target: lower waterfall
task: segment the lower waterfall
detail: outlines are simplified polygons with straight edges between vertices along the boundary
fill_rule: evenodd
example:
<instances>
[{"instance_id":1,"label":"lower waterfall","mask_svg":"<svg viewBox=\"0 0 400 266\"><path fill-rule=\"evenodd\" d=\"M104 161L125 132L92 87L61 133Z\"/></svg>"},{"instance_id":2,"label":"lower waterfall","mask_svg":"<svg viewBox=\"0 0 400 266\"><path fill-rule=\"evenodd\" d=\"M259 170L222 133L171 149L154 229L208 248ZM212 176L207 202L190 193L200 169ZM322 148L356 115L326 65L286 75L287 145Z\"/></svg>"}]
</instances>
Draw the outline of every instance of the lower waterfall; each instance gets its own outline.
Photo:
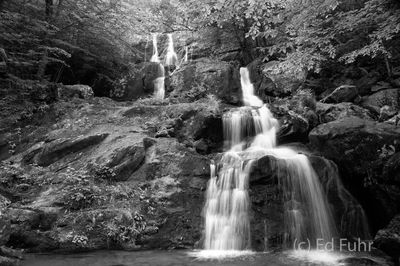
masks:
<instances>
[{"instance_id":1,"label":"lower waterfall","mask_svg":"<svg viewBox=\"0 0 400 266\"><path fill-rule=\"evenodd\" d=\"M273 156L279 162L278 169L284 173L282 179L278 181L282 187L284 203L284 226L285 230L284 241L290 243L294 240L302 241L306 239L322 239L328 241L337 235L335 226L325 193L319 179L306 156L286 147L276 147L276 136L279 126L278 122L263 102L254 93L254 88L250 81L247 68L240 68L244 106L224 114L223 119L224 141L227 150L217 164L211 164L211 175L206 194L206 201L203 212L205 222L204 237L204 250L251 250L250 219L249 178L253 163L263 156Z\"/></svg>"}]
</instances>

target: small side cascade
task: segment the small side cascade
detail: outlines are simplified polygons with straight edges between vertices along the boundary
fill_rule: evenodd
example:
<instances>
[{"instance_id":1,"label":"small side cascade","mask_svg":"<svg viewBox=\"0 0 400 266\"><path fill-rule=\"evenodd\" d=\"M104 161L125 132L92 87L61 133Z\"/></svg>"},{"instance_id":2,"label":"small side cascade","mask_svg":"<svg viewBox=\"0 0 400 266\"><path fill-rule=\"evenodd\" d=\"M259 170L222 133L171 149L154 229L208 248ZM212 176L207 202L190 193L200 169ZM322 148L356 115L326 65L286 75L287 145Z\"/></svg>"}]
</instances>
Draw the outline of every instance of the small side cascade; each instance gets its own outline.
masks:
<instances>
[{"instance_id":1,"label":"small side cascade","mask_svg":"<svg viewBox=\"0 0 400 266\"><path fill-rule=\"evenodd\" d=\"M157 40L157 35L155 32L153 35L153 54L150 60L150 62L152 62L159 63L160 61L158 53Z\"/></svg>"},{"instance_id":2,"label":"small side cascade","mask_svg":"<svg viewBox=\"0 0 400 266\"><path fill-rule=\"evenodd\" d=\"M172 34L168 34L168 43L167 52L165 58L165 65L168 66L176 66L177 62L178 62L178 58L176 53L174 49L174 46Z\"/></svg>"}]
</instances>

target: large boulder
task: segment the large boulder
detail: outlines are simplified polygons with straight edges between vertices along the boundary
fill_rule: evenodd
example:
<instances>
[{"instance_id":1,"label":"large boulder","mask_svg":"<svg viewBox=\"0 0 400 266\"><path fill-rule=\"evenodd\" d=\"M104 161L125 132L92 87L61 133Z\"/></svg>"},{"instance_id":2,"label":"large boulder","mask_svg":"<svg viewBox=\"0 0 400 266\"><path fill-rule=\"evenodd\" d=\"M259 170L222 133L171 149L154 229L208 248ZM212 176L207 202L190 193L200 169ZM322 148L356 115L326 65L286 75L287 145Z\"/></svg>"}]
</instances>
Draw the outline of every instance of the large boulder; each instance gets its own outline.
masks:
<instances>
[{"instance_id":1,"label":"large boulder","mask_svg":"<svg viewBox=\"0 0 400 266\"><path fill-rule=\"evenodd\" d=\"M373 120L373 116L370 111L359 106L351 103L346 102L342 103L334 104L330 104L318 102L316 106L316 113L321 123L326 123L337 120L352 116L368 120Z\"/></svg>"},{"instance_id":2,"label":"large boulder","mask_svg":"<svg viewBox=\"0 0 400 266\"><path fill-rule=\"evenodd\" d=\"M400 215L397 215L396 217L392 219L388 225L383 229L379 230L376 235L374 241L374 246L375 246L383 251L389 255L395 258L395 260L398 260L400 255Z\"/></svg>"},{"instance_id":3,"label":"large boulder","mask_svg":"<svg viewBox=\"0 0 400 266\"><path fill-rule=\"evenodd\" d=\"M362 102L362 106L380 115L380 111L382 107L387 106L395 111L399 111L400 109L400 89L385 89L377 92L369 96Z\"/></svg>"},{"instance_id":4,"label":"large boulder","mask_svg":"<svg viewBox=\"0 0 400 266\"><path fill-rule=\"evenodd\" d=\"M368 205L367 211L370 215L374 229L380 228L400 210L400 190L398 186L394 186L383 177L382 169L386 161L390 159L400 148L400 128L395 126L384 123L380 123L355 117L349 117L323 124L322 124L312 130L309 135L309 139L312 146L322 155L336 162L341 170L346 185L350 187L350 190L360 196L363 204Z\"/></svg>"},{"instance_id":5,"label":"large boulder","mask_svg":"<svg viewBox=\"0 0 400 266\"><path fill-rule=\"evenodd\" d=\"M329 103L352 102L350 101L352 101L356 98L358 94L358 90L356 86L352 85L342 85L337 88L322 100L322 102Z\"/></svg>"},{"instance_id":6,"label":"large boulder","mask_svg":"<svg viewBox=\"0 0 400 266\"><path fill-rule=\"evenodd\" d=\"M170 97L175 98L181 98L191 101L199 99L209 94L217 95L218 97L226 102L233 103L239 103L241 96L239 70L227 62L203 58L202 58L201 59L195 60L184 65L173 73L171 77L171 92Z\"/></svg>"},{"instance_id":7,"label":"large boulder","mask_svg":"<svg viewBox=\"0 0 400 266\"><path fill-rule=\"evenodd\" d=\"M283 96L288 95L293 92L301 86L306 80L307 71L297 66L292 65L286 62L272 61L264 64L262 72L265 77L271 80L274 86L270 85L265 81L265 90L267 95L278 96Z\"/></svg>"}]
</instances>

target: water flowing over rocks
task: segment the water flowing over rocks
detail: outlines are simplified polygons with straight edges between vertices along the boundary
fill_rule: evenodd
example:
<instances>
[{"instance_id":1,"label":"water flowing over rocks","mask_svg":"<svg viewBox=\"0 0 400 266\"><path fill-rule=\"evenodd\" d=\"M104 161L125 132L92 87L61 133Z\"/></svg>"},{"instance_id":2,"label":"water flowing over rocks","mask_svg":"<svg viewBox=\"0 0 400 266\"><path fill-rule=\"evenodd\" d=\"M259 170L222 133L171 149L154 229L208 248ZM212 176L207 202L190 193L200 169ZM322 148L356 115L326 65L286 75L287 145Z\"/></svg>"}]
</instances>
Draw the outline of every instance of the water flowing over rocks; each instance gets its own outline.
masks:
<instances>
[{"instance_id":1,"label":"water flowing over rocks","mask_svg":"<svg viewBox=\"0 0 400 266\"><path fill-rule=\"evenodd\" d=\"M374 95L360 99L354 92L366 95L359 85L343 86L344 79L322 88L308 89L304 71L281 73L274 70L280 62L264 63L260 60L252 61L246 70L238 70L236 63L216 59L200 58L177 65L174 54L170 52L169 67L162 67L167 58L154 57L154 62L143 63L128 81L125 94L117 100L137 100L133 102L115 102L109 99L93 97L88 86L69 88L55 85L31 84L39 93L34 101L52 105L43 128L26 133L23 143L1 163L0 177L2 198L0 208L5 215L0 218L0 255L15 263L14 251L3 250L3 245L26 249L33 252L54 251L76 252L100 249L122 249L127 250L188 248L274 250L290 246L293 239L339 236L351 239L368 239L380 228L374 244L395 258L392 248L387 248L397 234L391 225L382 230L398 211L399 130L395 125L390 125L381 110L392 103L381 104L381 98ZM7 153L11 135L7 135L7 140L0 143L1 150ZM381 87L377 93L383 94L390 89ZM366 213L372 223L372 230L365 219ZM351 263L365 263L352 257ZM348 75L363 76L355 70ZM324 103L315 100L329 96ZM161 98L157 88L165 89ZM214 208L216 200L221 208Z\"/></svg>"}]
</instances>

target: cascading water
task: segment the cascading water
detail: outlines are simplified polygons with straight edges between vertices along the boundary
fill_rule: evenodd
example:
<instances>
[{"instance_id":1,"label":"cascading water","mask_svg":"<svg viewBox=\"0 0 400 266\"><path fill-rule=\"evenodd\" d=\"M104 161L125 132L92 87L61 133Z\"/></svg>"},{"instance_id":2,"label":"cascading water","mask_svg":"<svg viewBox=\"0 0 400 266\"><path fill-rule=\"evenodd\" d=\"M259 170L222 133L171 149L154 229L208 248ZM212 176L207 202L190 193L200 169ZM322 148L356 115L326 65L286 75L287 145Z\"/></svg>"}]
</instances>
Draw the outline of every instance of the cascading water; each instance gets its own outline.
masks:
<instances>
[{"instance_id":1,"label":"cascading water","mask_svg":"<svg viewBox=\"0 0 400 266\"><path fill-rule=\"evenodd\" d=\"M204 241L204 249L209 250L241 250L250 249L250 221L249 214L250 204L248 192L249 178L253 163L265 156L272 156L279 162L278 169L284 173L279 181L282 187L285 212L284 217L286 241L313 239L331 240L336 231L326 197L316 174L306 156L288 148L276 147L276 135L279 125L269 110L258 97L254 95L254 88L250 81L247 68L240 68L243 101L245 106L224 115L223 122L224 138L228 151L224 153L218 165L211 164L211 175L206 194L206 201L203 212L205 220Z\"/></svg>"},{"instance_id":2,"label":"cascading water","mask_svg":"<svg viewBox=\"0 0 400 266\"><path fill-rule=\"evenodd\" d=\"M156 63L158 64L158 68L157 73L158 77L157 78L153 80L154 96L154 98L159 99L164 99L165 93L165 83L164 85L165 79L165 71L164 67L160 62L159 55L158 57L157 38L157 34L153 34L153 54L150 60L150 62Z\"/></svg>"},{"instance_id":3,"label":"cascading water","mask_svg":"<svg viewBox=\"0 0 400 266\"><path fill-rule=\"evenodd\" d=\"M160 62L158 65L159 66L158 75L160 76L153 81L154 89L154 98L162 100L163 98L164 100L165 92L165 83L164 85L165 79L165 71L164 67Z\"/></svg>"},{"instance_id":4,"label":"cascading water","mask_svg":"<svg viewBox=\"0 0 400 266\"><path fill-rule=\"evenodd\" d=\"M156 63L160 62L158 54L157 39L157 34L153 34L153 54L150 60L150 62L154 62Z\"/></svg>"},{"instance_id":5,"label":"cascading water","mask_svg":"<svg viewBox=\"0 0 400 266\"><path fill-rule=\"evenodd\" d=\"M174 46L172 34L168 34L168 45L167 52L165 58L165 65L168 66L172 66L176 65L176 64L178 60L177 55L174 49Z\"/></svg>"}]
</instances>

